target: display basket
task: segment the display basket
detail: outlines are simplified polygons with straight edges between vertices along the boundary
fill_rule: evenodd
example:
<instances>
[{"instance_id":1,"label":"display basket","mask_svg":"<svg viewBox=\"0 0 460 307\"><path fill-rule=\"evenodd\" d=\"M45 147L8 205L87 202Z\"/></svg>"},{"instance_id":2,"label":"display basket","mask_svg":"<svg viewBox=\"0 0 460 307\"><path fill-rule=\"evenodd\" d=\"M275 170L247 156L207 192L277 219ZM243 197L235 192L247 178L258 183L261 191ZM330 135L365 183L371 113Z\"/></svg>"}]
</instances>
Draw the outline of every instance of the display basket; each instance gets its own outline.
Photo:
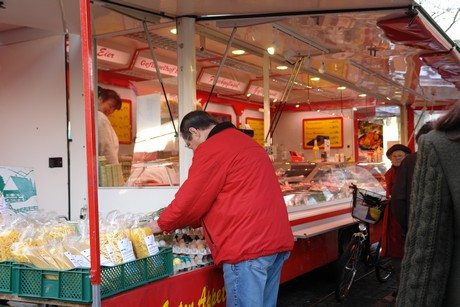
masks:
<instances>
[{"instance_id":1,"label":"display basket","mask_svg":"<svg viewBox=\"0 0 460 307\"><path fill-rule=\"evenodd\" d=\"M77 268L65 271L42 269L27 265L21 264L15 264L13 267L13 293L20 297L25 297L43 299L48 299L84 303L92 303L92 286L90 282L90 269L86 268ZM105 266L101 267L101 299L106 298L151 282L171 276L173 273L173 261L172 248L168 247L160 247L159 253L155 255L114 266Z\"/></svg>"},{"instance_id":2,"label":"display basket","mask_svg":"<svg viewBox=\"0 0 460 307\"><path fill-rule=\"evenodd\" d=\"M2 261L4 262L0 262L0 293L9 294L13 293L13 268L14 262L10 261Z\"/></svg>"},{"instance_id":3,"label":"display basket","mask_svg":"<svg viewBox=\"0 0 460 307\"><path fill-rule=\"evenodd\" d=\"M386 197L378 193L363 189L352 186L353 189L352 214L353 217L365 222L372 224L375 224L379 222L383 216L383 213L388 201Z\"/></svg>"}]
</instances>

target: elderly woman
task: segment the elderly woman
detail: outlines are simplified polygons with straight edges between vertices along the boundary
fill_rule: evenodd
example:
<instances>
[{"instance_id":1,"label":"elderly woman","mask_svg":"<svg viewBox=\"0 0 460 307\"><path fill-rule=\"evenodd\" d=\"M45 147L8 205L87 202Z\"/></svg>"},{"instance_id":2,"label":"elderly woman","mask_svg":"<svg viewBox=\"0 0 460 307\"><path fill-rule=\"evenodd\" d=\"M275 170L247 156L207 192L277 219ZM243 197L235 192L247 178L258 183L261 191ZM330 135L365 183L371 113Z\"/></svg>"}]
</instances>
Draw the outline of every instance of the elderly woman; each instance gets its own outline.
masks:
<instances>
[{"instance_id":1,"label":"elderly woman","mask_svg":"<svg viewBox=\"0 0 460 307\"><path fill-rule=\"evenodd\" d=\"M392 258L395 269L394 273L398 285L399 281L399 268L401 260L404 254L404 246L405 242L403 237L405 232L395 217L394 210L390 199L390 205L385 210L382 228L382 254ZM411 153L411 149L404 145L400 144L395 144L387 150L386 155L392 164L391 168L385 173L386 189L386 197L391 199L392 190L396 180L397 167L398 168L405 157ZM392 294L396 297L397 290Z\"/></svg>"}]
</instances>

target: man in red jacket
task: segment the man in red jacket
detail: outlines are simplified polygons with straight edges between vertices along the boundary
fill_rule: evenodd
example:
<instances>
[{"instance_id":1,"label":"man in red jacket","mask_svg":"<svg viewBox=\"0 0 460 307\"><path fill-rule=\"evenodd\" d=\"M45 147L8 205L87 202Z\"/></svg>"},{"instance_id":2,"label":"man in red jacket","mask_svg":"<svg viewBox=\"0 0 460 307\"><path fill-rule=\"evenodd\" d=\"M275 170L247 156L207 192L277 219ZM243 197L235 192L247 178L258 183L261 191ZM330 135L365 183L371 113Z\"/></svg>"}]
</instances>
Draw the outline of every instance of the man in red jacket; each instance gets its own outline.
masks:
<instances>
[{"instance_id":1,"label":"man in red jacket","mask_svg":"<svg viewBox=\"0 0 460 307\"><path fill-rule=\"evenodd\" d=\"M155 232L170 231L190 225L201 224L216 265L223 267L226 292L227 306L276 306L281 268L293 247L294 242L285 204L271 161L262 146L227 122L218 124L209 114L203 111L193 111L186 115L181 122L180 132L188 147L194 151L194 155L188 178L182 185L176 194L174 199L161 215L158 221L153 221L150 225Z\"/></svg>"}]
</instances>

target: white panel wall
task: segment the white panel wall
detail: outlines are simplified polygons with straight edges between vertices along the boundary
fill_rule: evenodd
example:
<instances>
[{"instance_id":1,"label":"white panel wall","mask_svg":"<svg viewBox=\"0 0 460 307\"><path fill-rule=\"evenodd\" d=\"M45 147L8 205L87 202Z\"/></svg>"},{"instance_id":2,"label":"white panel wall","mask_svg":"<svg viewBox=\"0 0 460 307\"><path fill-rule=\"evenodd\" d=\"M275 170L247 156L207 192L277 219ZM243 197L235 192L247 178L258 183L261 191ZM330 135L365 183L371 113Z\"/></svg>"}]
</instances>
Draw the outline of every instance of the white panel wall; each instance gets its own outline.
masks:
<instances>
[{"instance_id":1,"label":"white panel wall","mask_svg":"<svg viewBox=\"0 0 460 307\"><path fill-rule=\"evenodd\" d=\"M32 167L35 171L39 208L49 211L55 211L60 214L68 215L67 157L65 67L65 47L64 36L53 36L0 47L0 122L2 134L0 140L0 164L5 165ZM48 168L48 157L63 157L63 168Z\"/></svg>"},{"instance_id":2,"label":"white panel wall","mask_svg":"<svg viewBox=\"0 0 460 307\"><path fill-rule=\"evenodd\" d=\"M80 35L69 35L69 74L70 81L69 116L69 120L71 124L71 133L70 135L71 141L69 145L70 157L70 218L74 220L79 218L81 208L87 204L87 174L86 151L85 116L83 90L82 59Z\"/></svg>"}]
</instances>

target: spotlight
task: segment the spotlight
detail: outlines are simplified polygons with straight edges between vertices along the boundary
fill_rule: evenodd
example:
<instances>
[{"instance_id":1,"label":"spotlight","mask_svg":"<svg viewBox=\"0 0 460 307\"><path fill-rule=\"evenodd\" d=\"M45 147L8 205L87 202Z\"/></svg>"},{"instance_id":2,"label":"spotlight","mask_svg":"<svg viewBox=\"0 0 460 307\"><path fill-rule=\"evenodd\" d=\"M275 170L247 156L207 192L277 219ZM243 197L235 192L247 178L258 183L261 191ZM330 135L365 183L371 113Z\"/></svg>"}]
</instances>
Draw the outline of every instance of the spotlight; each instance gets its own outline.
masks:
<instances>
[{"instance_id":1,"label":"spotlight","mask_svg":"<svg viewBox=\"0 0 460 307\"><path fill-rule=\"evenodd\" d=\"M320 74L324 74L326 71L326 66L324 62L325 61L323 61L318 69L318 71Z\"/></svg>"}]
</instances>

